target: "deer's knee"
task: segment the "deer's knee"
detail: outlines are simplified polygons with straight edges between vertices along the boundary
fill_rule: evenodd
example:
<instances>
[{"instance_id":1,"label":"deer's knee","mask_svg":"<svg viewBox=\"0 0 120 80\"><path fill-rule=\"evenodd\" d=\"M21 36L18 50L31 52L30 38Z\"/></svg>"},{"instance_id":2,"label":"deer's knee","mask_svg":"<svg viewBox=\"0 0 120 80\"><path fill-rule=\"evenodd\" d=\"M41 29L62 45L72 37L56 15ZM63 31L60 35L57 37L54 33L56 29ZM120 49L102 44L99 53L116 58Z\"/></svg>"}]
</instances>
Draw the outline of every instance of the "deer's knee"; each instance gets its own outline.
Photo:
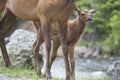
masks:
<instances>
[{"instance_id":1,"label":"deer's knee","mask_svg":"<svg viewBox=\"0 0 120 80\"><path fill-rule=\"evenodd\" d=\"M62 50L63 48L63 54L66 55L68 54L68 49L67 45L63 45Z\"/></svg>"},{"instance_id":2,"label":"deer's knee","mask_svg":"<svg viewBox=\"0 0 120 80\"><path fill-rule=\"evenodd\" d=\"M51 43L46 43L46 50L49 51L51 50Z\"/></svg>"},{"instance_id":3,"label":"deer's knee","mask_svg":"<svg viewBox=\"0 0 120 80\"><path fill-rule=\"evenodd\" d=\"M34 47L34 54L35 56L37 52L38 53L39 52L39 48L38 47Z\"/></svg>"}]
</instances>

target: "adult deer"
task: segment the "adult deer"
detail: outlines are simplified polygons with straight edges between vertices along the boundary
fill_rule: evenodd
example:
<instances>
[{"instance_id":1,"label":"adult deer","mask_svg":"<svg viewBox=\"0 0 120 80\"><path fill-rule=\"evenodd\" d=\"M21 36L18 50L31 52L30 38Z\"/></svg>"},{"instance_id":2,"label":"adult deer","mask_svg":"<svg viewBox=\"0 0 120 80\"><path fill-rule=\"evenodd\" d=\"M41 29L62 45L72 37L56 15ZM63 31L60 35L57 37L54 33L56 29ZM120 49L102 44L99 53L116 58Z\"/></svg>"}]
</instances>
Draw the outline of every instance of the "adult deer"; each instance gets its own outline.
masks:
<instances>
[{"instance_id":1,"label":"adult deer","mask_svg":"<svg viewBox=\"0 0 120 80\"><path fill-rule=\"evenodd\" d=\"M36 44L34 48L34 57L36 70L38 74L41 74L41 70L39 61L38 60L38 54L39 46L42 44L43 40L45 41L47 53L46 68L46 76L47 80L51 79L50 66L50 52L51 48L50 35L50 27L48 26L52 25L49 23L52 23L56 21L60 24L59 31L60 29L60 40L62 44L63 48L63 52L64 56L66 71L66 80L73 80L72 76L71 75L69 64L68 57L67 41L66 37L67 33L67 21L70 16L72 13L75 6L75 1L77 0L7 0L5 4L6 4L7 13L11 15L12 16L8 16L3 25L2 23L2 27L3 26L1 30L0 31L0 37L3 37L2 39L4 39L5 38L1 35L4 35L7 31L10 25L11 24L5 24L6 23L12 23L16 17L18 17L27 20L33 21L36 26L37 23L37 25L42 28L38 28L37 33L37 37ZM6 61L6 66L7 65L9 66L7 62L9 62L10 61ZM5 46L4 48L1 49L5 49ZM6 50L2 51L5 52ZM7 58L9 57L4 56ZM44 36L43 37L43 38L40 37ZM2 44L1 46L3 46ZM43 34L40 34L41 33Z\"/></svg>"}]
</instances>

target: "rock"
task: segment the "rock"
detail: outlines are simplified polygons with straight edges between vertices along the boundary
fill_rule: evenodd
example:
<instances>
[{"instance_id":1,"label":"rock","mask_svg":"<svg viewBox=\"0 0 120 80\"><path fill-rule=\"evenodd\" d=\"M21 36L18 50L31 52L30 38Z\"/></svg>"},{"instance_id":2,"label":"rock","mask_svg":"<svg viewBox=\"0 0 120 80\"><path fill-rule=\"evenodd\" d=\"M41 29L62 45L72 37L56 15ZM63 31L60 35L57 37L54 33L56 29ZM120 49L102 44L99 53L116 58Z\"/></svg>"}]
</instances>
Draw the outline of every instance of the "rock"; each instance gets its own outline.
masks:
<instances>
[{"instance_id":1,"label":"rock","mask_svg":"<svg viewBox=\"0 0 120 80\"><path fill-rule=\"evenodd\" d=\"M78 46L75 46L75 50L74 51L75 56L77 59L78 57L83 57L83 55L86 53L87 47L84 46L80 46L78 47ZM58 48L58 51L57 51L57 56L63 56L63 51L62 51L62 47L61 46ZM45 48L44 49L45 49ZM45 51L45 50L44 50ZM45 53L46 53L46 52Z\"/></svg>"},{"instance_id":2,"label":"rock","mask_svg":"<svg viewBox=\"0 0 120 80\"><path fill-rule=\"evenodd\" d=\"M120 80L120 59L119 59L115 61L108 67L107 74L109 76L113 79L111 80Z\"/></svg>"},{"instance_id":3,"label":"rock","mask_svg":"<svg viewBox=\"0 0 120 80\"><path fill-rule=\"evenodd\" d=\"M86 46L75 46L74 53L76 58L99 58L99 53L98 50L95 50L94 52L91 51L92 53L89 54L87 52L89 52L90 50L88 50L88 48ZM63 56L62 47L61 46L58 48L58 51L57 51L57 56ZM44 52L45 54L46 52ZM45 48L44 48L45 49ZM45 51L45 50L44 51Z\"/></svg>"},{"instance_id":4,"label":"rock","mask_svg":"<svg viewBox=\"0 0 120 80\"><path fill-rule=\"evenodd\" d=\"M100 58L99 50L100 50L99 46L96 46L96 48L94 48L83 46L78 46L80 47L75 47L74 54L75 52L76 56L78 56L80 58L86 58L84 59L93 58Z\"/></svg>"},{"instance_id":5,"label":"rock","mask_svg":"<svg viewBox=\"0 0 120 80\"><path fill-rule=\"evenodd\" d=\"M13 62L16 62L12 65L19 65L24 67L28 66L33 68L34 66L33 55L32 46L34 42L36 39L36 34L31 32L26 31L21 29L16 30L14 33L13 33L9 39L9 41L6 46L10 57L11 62L15 61ZM39 51L41 54L39 54L40 57L39 58L40 64L43 64L43 61L41 55L43 53L43 49L41 47Z\"/></svg>"},{"instance_id":6,"label":"rock","mask_svg":"<svg viewBox=\"0 0 120 80\"><path fill-rule=\"evenodd\" d=\"M0 74L0 80L34 80L30 78L20 77L9 77L3 74Z\"/></svg>"},{"instance_id":7,"label":"rock","mask_svg":"<svg viewBox=\"0 0 120 80\"><path fill-rule=\"evenodd\" d=\"M32 49L32 46L34 42L36 39L36 34L30 32L20 29L17 30L13 33L9 39L9 43L7 45L7 49L12 50L7 52L11 52L13 49L15 54L19 54L21 50L26 49Z\"/></svg>"},{"instance_id":8,"label":"rock","mask_svg":"<svg viewBox=\"0 0 120 80\"><path fill-rule=\"evenodd\" d=\"M74 56L78 57L83 58L87 50L87 47L83 46L78 46L80 47L76 46L74 52L76 55Z\"/></svg>"}]
</instances>

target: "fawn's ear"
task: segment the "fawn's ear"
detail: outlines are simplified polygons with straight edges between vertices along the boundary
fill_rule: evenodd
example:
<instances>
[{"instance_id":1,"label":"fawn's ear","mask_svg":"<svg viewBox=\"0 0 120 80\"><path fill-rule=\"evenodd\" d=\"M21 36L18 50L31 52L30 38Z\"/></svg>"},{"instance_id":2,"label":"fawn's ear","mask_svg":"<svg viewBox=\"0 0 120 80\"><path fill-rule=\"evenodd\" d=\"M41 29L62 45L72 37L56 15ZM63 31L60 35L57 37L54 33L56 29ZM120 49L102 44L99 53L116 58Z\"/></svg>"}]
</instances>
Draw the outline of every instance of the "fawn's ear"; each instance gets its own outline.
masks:
<instances>
[{"instance_id":1,"label":"fawn's ear","mask_svg":"<svg viewBox=\"0 0 120 80\"><path fill-rule=\"evenodd\" d=\"M89 10L89 12L93 14L97 12L97 9L93 9Z\"/></svg>"},{"instance_id":2,"label":"fawn's ear","mask_svg":"<svg viewBox=\"0 0 120 80\"><path fill-rule=\"evenodd\" d=\"M77 7L76 6L75 11L77 11L79 15L81 13L81 9Z\"/></svg>"}]
</instances>

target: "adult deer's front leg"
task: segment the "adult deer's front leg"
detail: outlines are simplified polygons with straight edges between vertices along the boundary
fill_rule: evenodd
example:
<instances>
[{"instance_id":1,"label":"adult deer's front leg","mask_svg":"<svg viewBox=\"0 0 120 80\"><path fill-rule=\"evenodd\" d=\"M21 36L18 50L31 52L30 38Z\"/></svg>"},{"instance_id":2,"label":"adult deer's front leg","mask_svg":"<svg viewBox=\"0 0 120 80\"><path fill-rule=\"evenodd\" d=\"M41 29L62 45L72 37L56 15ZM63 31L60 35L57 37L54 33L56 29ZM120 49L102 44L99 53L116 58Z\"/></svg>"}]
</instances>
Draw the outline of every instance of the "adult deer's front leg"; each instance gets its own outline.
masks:
<instances>
[{"instance_id":1,"label":"adult deer's front leg","mask_svg":"<svg viewBox=\"0 0 120 80\"><path fill-rule=\"evenodd\" d=\"M50 34L50 23L45 16L41 16L41 27L44 40L45 41L46 51L47 52L46 55L47 59L46 57L46 76L47 80L51 80L52 76L51 78L50 67L50 53L51 47Z\"/></svg>"},{"instance_id":2,"label":"adult deer's front leg","mask_svg":"<svg viewBox=\"0 0 120 80\"><path fill-rule=\"evenodd\" d=\"M59 30L60 28L60 36L62 45L64 58L66 71L66 80L73 80L72 76L71 75L69 63L68 57L68 53L67 40L67 24L63 25L61 27L61 24Z\"/></svg>"}]
</instances>

